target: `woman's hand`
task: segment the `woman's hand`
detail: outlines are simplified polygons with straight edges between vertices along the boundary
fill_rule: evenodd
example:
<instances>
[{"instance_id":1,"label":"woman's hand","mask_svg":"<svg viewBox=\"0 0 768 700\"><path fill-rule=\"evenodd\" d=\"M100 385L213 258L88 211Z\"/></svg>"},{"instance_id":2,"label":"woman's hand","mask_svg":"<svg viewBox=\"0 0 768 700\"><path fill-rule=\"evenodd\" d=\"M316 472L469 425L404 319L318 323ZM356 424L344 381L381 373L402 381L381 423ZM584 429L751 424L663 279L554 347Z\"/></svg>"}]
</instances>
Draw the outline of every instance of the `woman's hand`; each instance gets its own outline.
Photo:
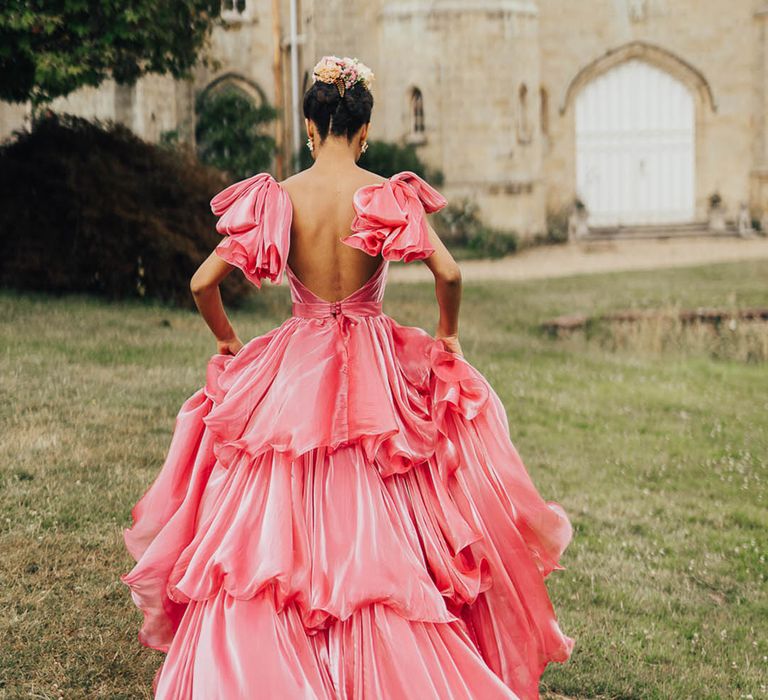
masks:
<instances>
[{"instance_id":1,"label":"woman's hand","mask_svg":"<svg viewBox=\"0 0 768 700\"><path fill-rule=\"evenodd\" d=\"M229 355L236 355L239 350L243 347L243 344L236 334L232 337L224 340L217 339L218 354Z\"/></svg>"},{"instance_id":2,"label":"woman's hand","mask_svg":"<svg viewBox=\"0 0 768 700\"><path fill-rule=\"evenodd\" d=\"M459 342L458 335L454 334L450 335L440 335L438 334L435 339L442 340L445 345L447 350L451 352L463 357L463 352Z\"/></svg>"}]
</instances>

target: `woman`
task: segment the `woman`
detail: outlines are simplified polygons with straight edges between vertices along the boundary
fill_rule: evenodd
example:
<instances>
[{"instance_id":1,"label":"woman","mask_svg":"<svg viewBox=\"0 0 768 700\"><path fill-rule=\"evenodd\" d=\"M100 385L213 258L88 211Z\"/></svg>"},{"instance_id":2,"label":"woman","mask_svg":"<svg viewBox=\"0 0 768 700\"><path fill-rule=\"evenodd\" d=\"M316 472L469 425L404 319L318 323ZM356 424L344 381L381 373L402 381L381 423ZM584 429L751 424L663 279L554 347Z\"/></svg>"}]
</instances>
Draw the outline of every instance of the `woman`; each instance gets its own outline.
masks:
<instances>
[{"instance_id":1,"label":"woman","mask_svg":"<svg viewBox=\"0 0 768 700\"><path fill-rule=\"evenodd\" d=\"M193 276L191 286L198 308L217 339L218 351L208 363L206 384L181 406L165 465L135 507L124 540L137 565L121 577L144 616L139 641L167 653L154 681L155 698L226 700L261 698L450 699L538 698L538 680L549 661L566 662L575 643L559 629L544 582L572 537L571 524L560 505L540 498L510 440L504 407L484 377L463 358L458 336L460 270L425 217L447 203L426 181L408 171L384 179L355 165L365 148L373 102L370 70L355 60L326 56L317 65L303 107L313 166L279 183L264 172L225 188L211 202L223 240ZM243 345L222 308L218 284L236 266L256 285L288 276L293 304L290 319ZM420 328L402 326L380 311L389 260L422 260L434 274L439 316L435 338Z\"/></svg>"}]
</instances>

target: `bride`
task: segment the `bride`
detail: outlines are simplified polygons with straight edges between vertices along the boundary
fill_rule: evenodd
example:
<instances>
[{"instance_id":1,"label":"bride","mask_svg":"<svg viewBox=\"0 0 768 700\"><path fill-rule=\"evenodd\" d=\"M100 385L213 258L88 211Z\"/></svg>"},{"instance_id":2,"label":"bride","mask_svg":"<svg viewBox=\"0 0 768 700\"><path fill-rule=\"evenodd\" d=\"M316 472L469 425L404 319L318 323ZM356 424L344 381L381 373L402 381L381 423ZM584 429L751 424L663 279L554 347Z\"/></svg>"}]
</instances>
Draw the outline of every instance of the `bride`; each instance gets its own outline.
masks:
<instances>
[{"instance_id":1,"label":"bride","mask_svg":"<svg viewBox=\"0 0 768 700\"><path fill-rule=\"evenodd\" d=\"M166 655L152 682L155 698L209 700L291 699L442 700L539 697L538 682L548 663L568 660L575 642L560 630L544 583L573 536L564 508L539 496L510 438L505 409L484 376L463 357L458 337L461 278L459 268L426 219L447 202L427 181L407 170L385 179L356 165L366 143L373 104L371 70L355 59L325 56L318 63L302 104L313 166L281 182L263 172L223 189L211 202L223 239L191 279L192 294L219 347L208 363L205 384L182 404L164 465L131 511L133 525L124 531L125 545L136 563L122 578L143 616L138 641ZM236 267L255 285L288 277L293 313L280 326L243 343L229 322L217 286ZM419 328L400 325L381 310L390 260L423 261L433 273L439 313L435 337Z\"/></svg>"}]
</instances>

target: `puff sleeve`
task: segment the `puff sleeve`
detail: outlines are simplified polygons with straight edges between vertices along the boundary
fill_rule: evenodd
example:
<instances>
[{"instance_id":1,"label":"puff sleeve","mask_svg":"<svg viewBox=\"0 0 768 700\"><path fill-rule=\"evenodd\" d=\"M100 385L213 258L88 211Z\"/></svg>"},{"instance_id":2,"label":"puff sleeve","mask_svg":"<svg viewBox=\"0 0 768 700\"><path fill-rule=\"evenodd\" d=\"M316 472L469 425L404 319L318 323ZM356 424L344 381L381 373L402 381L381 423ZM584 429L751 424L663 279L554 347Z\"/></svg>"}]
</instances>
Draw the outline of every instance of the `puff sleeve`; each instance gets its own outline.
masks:
<instances>
[{"instance_id":1,"label":"puff sleeve","mask_svg":"<svg viewBox=\"0 0 768 700\"><path fill-rule=\"evenodd\" d=\"M380 183L365 186L356 191L353 200L355 215L352 225L352 234L344 238L343 242L374 256L380 253L384 259L409 261L426 258L434 252L429 240L426 213L436 212L447 204L447 200L424 180L411 171L403 171Z\"/></svg>"},{"instance_id":2,"label":"puff sleeve","mask_svg":"<svg viewBox=\"0 0 768 700\"><path fill-rule=\"evenodd\" d=\"M260 288L262 279L266 278L273 282L280 282L285 268L290 241L290 232L292 217L292 205L287 193L269 173L260 173L229 186L214 196L210 203L212 212L219 217L215 230L226 237L215 247L215 252L219 257L242 270L247 279Z\"/></svg>"}]
</instances>

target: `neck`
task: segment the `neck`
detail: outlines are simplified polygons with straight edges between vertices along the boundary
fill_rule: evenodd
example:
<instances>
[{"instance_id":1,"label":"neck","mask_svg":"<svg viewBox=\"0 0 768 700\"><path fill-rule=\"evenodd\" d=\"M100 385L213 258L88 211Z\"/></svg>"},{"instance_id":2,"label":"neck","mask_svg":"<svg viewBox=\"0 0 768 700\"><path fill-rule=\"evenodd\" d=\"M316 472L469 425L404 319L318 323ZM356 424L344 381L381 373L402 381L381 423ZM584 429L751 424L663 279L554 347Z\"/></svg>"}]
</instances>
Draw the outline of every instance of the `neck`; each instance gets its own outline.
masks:
<instances>
[{"instance_id":1,"label":"neck","mask_svg":"<svg viewBox=\"0 0 768 700\"><path fill-rule=\"evenodd\" d=\"M316 147L315 167L326 169L336 169L343 168L355 165L358 151L355 141L348 143L345 137L334 137L328 136L321 147Z\"/></svg>"}]
</instances>

